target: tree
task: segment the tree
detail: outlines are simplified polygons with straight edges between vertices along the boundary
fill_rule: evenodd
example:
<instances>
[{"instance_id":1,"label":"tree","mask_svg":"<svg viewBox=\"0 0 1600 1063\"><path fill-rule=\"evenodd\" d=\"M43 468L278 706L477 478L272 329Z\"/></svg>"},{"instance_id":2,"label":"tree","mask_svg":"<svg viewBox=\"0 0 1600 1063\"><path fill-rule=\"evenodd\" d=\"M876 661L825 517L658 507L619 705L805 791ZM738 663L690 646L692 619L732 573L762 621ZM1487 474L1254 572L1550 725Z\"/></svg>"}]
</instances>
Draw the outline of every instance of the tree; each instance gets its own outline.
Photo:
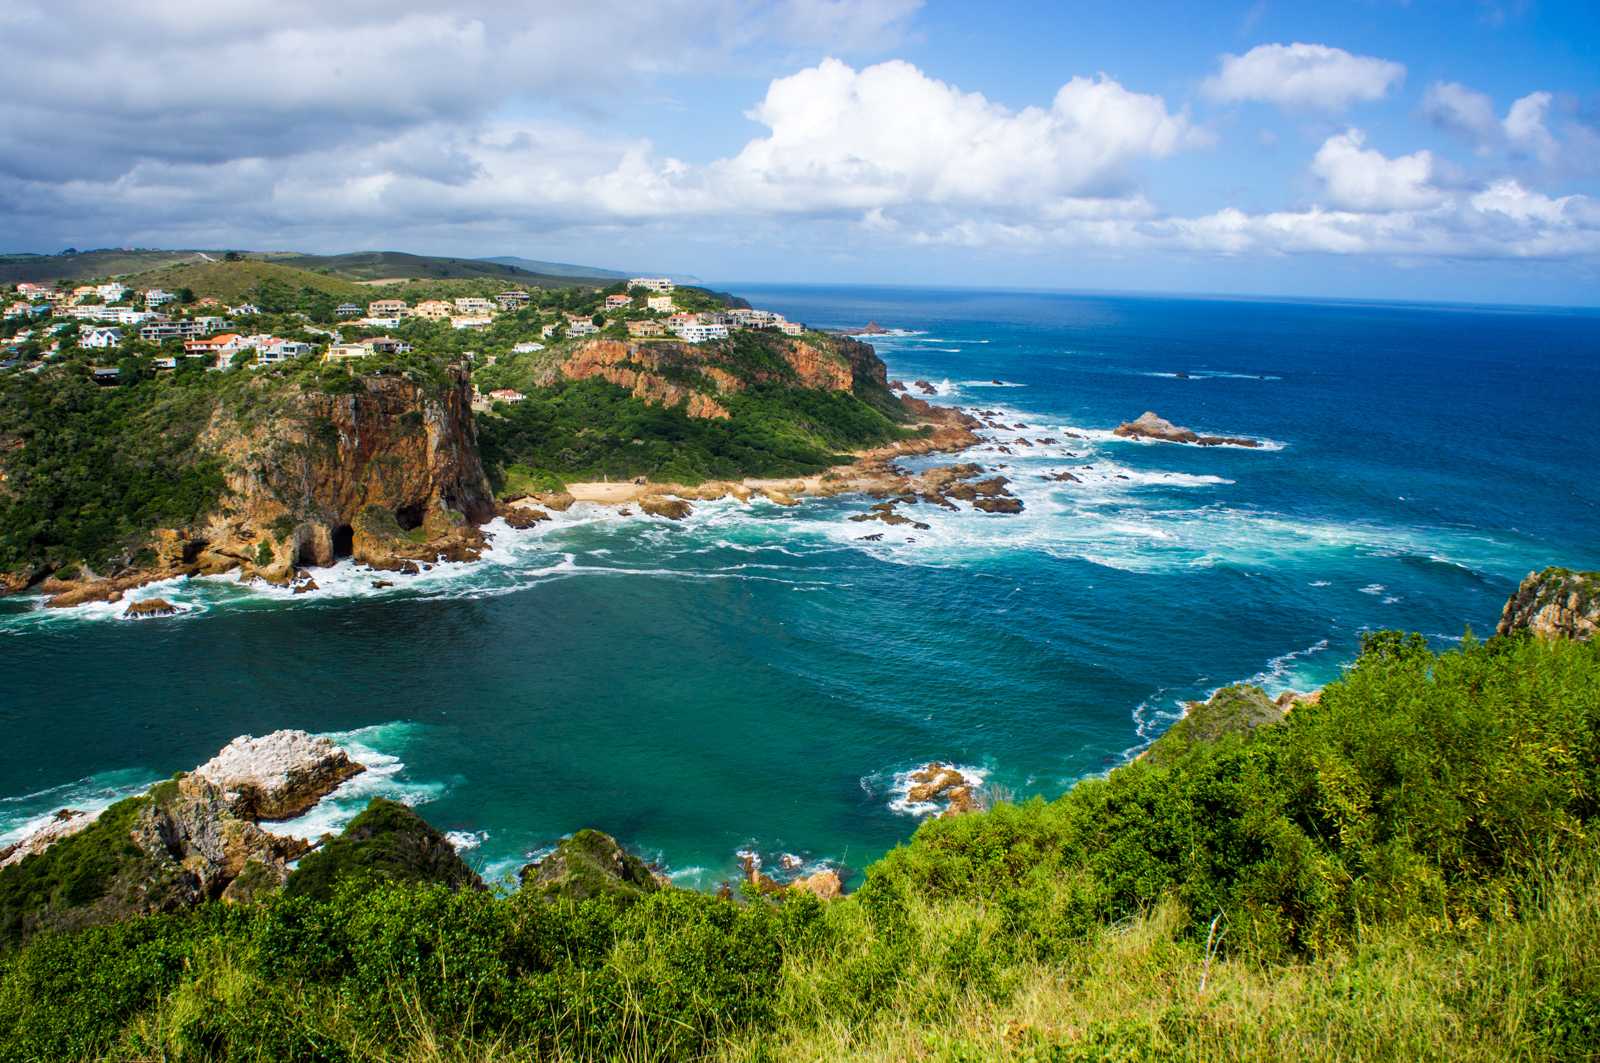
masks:
<instances>
[{"instance_id":1,"label":"tree","mask_svg":"<svg viewBox=\"0 0 1600 1063\"><path fill-rule=\"evenodd\" d=\"M179 302L186 305L195 302L196 296L192 289L187 287L182 287L176 292Z\"/></svg>"},{"instance_id":2,"label":"tree","mask_svg":"<svg viewBox=\"0 0 1600 1063\"><path fill-rule=\"evenodd\" d=\"M242 257L239 252L230 250L224 253L224 261L231 262L241 261Z\"/></svg>"}]
</instances>

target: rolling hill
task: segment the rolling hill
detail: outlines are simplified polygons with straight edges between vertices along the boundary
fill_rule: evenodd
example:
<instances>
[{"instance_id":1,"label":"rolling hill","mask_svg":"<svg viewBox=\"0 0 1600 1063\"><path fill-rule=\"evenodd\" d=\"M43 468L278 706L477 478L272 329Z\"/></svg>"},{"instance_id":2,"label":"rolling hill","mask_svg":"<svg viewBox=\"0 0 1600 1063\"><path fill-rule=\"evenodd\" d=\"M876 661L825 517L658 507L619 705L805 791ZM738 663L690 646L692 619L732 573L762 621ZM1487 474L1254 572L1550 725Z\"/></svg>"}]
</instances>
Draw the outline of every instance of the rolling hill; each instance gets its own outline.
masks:
<instances>
[{"instance_id":1,"label":"rolling hill","mask_svg":"<svg viewBox=\"0 0 1600 1063\"><path fill-rule=\"evenodd\" d=\"M578 283L607 283L628 274L577 265L514 259L483 259L420 255L389 251L354 252L330 256L278 251L237 251L246 262L298 270L336 280L367 282L395 280L496 280L528 287L566 287ZM50 282L59 280L78 281L105 277L138 278L139 285L188 286L200 291L199 286L169 279L151 279L153 271L222 264L226 251L215 249L99 249L51 255L18 253L0 255L0 284L13 284L23 281ZM211 273L201 273L206 282L215 279Z\"/></svg>"}]
</instances>

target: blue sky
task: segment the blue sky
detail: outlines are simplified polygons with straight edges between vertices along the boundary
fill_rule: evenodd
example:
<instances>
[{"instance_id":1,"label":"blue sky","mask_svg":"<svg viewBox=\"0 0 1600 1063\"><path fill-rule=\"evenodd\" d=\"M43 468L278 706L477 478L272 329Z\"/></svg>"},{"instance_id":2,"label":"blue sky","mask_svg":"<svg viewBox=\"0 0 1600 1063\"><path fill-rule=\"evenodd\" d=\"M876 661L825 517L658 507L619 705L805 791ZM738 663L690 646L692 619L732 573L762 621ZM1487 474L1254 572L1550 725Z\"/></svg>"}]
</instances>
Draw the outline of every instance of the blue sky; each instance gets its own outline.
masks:
<instances>
[{"instance_id":1,"label":"blue sky","mask_svg":"<svg viewBox=\"0 0 1600 1063\"><path fill-rule=\"evenodd\" d=\"M1600 4L1459 2L979 4L885 0L668 0L664 3L375 3L219 3L202 10L163 0L121 14L84 1L19 0L0 15L0 63L14 75L10 120L0 126L0 206L9 250L55 251L65 246L188 246L506 254L690 274L713 280L941 284L1594 304L1600 296Z\"/></svg>"}]
</instances>

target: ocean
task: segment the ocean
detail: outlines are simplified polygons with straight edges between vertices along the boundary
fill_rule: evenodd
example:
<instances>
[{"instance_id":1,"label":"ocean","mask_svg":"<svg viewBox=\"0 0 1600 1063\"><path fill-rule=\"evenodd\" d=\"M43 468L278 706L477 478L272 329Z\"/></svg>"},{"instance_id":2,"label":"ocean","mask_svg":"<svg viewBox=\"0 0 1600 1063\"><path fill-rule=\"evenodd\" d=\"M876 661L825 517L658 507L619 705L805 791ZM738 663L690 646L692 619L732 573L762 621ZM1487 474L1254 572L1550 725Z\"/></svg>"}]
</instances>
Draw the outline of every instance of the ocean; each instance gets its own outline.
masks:
<instances>
[{"instance_id":1,"label":"ocean","mask_svg":"<svg viewBox=\"0 0 1600 1063\"><path fill-rule=\"evenodd\" d=\"M968 457L1009 477L1027 509L1016 516L910 508L929 531L849 522L863 499L698 504L686 522L624 518L585 505L527 532L500 528L485 562L439 567L383 591L347 563L316 578L324 590L301 598L216 577L153 589L186 609L173 620L124 622L116 605L46 612L34 598L0 598L0 844L62 805L94 808L204 760L236 735L292 727L334 735L371 768L290 829L311 837L344 823L375 793L409 801L497 882L576 828L596 826L666 866L680 883L708 888L735 874L740 851L859 870L914 832L923 810L906 802L906 772L934 758L963 766L1004 796L1052 795L1124 761L1179 715L1182 703L1236 680L1306 690L1338 677L1369 629L1420 630L1438 647L1492 630L1502 602L1523 574L1547 564L1600 569L1600 313L1548 309L724 284L754 302L819 327L886 326L872 341L896 378L934 382L941 401L999 413L998 441L1057 437L1058 445L983 449ZM1108 430L1148 409L1200 431L1267 439L1264 449L1198 448L1117 440ZM1066 469L1081 482L1046 481Z\"/></svg>"}]
</instances>

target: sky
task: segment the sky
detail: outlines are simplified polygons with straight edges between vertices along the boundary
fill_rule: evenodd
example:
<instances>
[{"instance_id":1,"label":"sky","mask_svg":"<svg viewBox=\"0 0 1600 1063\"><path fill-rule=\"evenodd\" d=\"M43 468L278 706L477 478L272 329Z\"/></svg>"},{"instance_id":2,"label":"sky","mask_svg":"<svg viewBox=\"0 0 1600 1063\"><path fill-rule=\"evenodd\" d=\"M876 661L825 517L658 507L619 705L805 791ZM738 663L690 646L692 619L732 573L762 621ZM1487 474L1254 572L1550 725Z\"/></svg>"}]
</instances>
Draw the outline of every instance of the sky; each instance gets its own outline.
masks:
<instances>
[{"instance_id":1,"label":"sky","mask_svg":"<svg viewBox=\"0 0 1600 1063\"><path fill-rule=\"evenodd\" d=\"M425 4L402 0L92 3L87 0L8 0L0 9L0 251L124 246L521 256L730 282L868 283L1600 305L1600 3L1502 0L1372 0L974 4L932 0L607 0Z\"/></svg>"}]
</instances>

